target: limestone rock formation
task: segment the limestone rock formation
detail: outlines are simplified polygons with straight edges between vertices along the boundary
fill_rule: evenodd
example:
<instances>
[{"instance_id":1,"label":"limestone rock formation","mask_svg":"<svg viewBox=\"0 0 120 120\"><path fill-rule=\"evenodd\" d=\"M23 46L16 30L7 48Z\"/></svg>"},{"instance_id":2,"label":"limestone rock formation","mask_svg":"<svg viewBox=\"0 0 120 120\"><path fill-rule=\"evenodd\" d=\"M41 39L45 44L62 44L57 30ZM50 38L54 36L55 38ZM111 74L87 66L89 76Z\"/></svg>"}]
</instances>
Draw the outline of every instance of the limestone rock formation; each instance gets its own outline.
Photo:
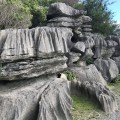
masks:
<instances>
[{"instance_id":1,"label":"limestone rock formation","mask_svg":"<svg viewBox=\"0 0 120 120\"><path fill-rule=\"evenodd\" d=\"M106 83L104 79L95 66L96 65L88 65L90 66L80 67L71 67L70 70L71 71L76 75L77 80L71 82L71 90L72 94L80 96L80 95L84 95L88 97L88 99L92 99L90 100L97 102L106 113L114 112L114 111L118 109L117 104L115 97L115 96L109 89L105 87L106 85Z\"/></svg>"},{"instance_id":2,"label":"limestone rock formation","mask_svg":"<svg viewBox=\"0 0 120 120\"><path fill-rule=\"evenodd\" d=\"M62 17L75 17L86 14L86 11L82 10L77 10L73 8L72 7L67 5L64 3L55 3L51 4L48 11L47 18L48 20L59 16Z\"/></svg>"},{"instance_id":3,"label":"limestone rock formation","mask_svg":"<svg viewBox=\"0 0 120 120\"><path fill-rule=\"evenodd\" d=\"M70 91L68 88L67 81L63 79L59 78L55 78L54 76L47 76L45 77L35 78L27 81L21 80L23 81L9 82L5 84L5 83L0 82L0 120L57 120L73 120L71 114L71 102Z\"/></svg>"},{"instance_id":4,"label":"limestone rock formation","mask_svg":"<svg viewBox=\"0 0 120 120\"><path fill-rule=\"evenodd\" d=\"M32 59L34 60L19 61L21 62L7 63L7 64L2 66L0 72L0 80L17 80L28 79L38 77L42 75L48 75L62 71L66 68L67 68L66 61L67 63L67 58L64 56L58 56L60 57L50 58L51 59L36 60Z\"/></svg>"},{"instance_id":5,"label":"limestone rock formation","mask_svg":"<svg viewBox=\"0 0 120 120\"><path fill-rule=\"evenodd\" d=\"M87 81L92 82L93 81L98 82L104 85L106 85L106 83L103 77L102 76L102 75L97 69L95 65L91 64L91 65L83 67L70 67L70 72L71 70L74 74L75 72L75 75L80 79L78 80L82 82Z\"/></svg>"},{"instance_id":6,"label":"limestone rock formation","mask_svg":"<svg viewBox=\"0 0 120 120\"><path fill-rule=\"evenodd\" d=\"M44 58L55 57L53 56L63 53L61 54L68 52L68 48L67 44L68 40L70 40L72 36L72 30L67 28L59 28L41 27L42 28L37 27L39 28L27 29L21 29L15 30L17 29L11 30L13 29L8 30L4 30L0 31L0 38L1 52L0 50L1 55L0 59L1 63L7 62L11 62L16 60L34 58Z\"/></svg>"},{"instance_id":7,"label":"limestone rock formation","mask_svg":"<svg viewBox=\"0 0 120 120\"><path fill-rule=\"evenodd\" d=\"M119 74L120 72L120 57L113 57L112 59L114 60L119 70Z\"/></svg>"},{"instance_id":8,"label":"limestone rock formation","mask_svg":"<svg viewBox=\"0 0 120 120\"><path fill-rule=\"evenodd\" d=\"M105 80L108 82L114 81L114 79L118 76L119 72L118 68L115 62L116 61L111 60L113 59L108 58L106 59L99 59L95 60L94 64L95 64L97 68L101 73Z\"/></svg>"},{"instance_id":9,"label":"limestone rock formation","mask_svg":"<svg viewBox=\"0 0 120 120\"><path fill-rule=\"evenodd\" d=\"M30 29L9 29L0 31L0 97L0 120L73 120L71 112L71 105L70 88L66 79L62 78L56 78L57 75L66 69L71 71L77 76L77 80L71 82L71 91L78 95L83 94L93 100L97 101L105 112L113 112L117 109L117 105L116 100L114 94L110 90L105 87L108 81L111 82L117 77L118 73L119 62L120 38L114 36L110 36L106 38L100 35L96 34L92 34L92 27L91 23L92 19L88 16L86 16L86 11L82 10L77 10L64 3L53 3L49 8L47 16L48 22L47 26L43 27L39 27ZM86 62L89 57L95 60L94 64L86 66Z\"/></svg>"}]
</instances>

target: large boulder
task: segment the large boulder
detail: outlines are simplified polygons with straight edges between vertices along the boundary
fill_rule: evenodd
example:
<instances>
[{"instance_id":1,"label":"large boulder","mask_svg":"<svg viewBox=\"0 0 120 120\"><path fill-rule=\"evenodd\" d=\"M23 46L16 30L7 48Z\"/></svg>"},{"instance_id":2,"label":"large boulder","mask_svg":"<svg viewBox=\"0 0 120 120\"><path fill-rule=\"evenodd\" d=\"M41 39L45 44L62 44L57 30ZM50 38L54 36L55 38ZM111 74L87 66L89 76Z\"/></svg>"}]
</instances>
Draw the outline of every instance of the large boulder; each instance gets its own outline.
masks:
<instances>
[{"instance_id":1,"label":"large boulder","mask_svg":"<svg viewBox=\"0 0 120 120\"><path fill-rule=\"evenodd\" d=\"M59 3L54 3L50 5L48 12L47 17L48 20L56 17L78 17L82 15L86 14L86 11L82 10L78 10L71 7L71 6L64 4L66 3L61 3L57 2Z\"/></svg>"},{"instance_id":2,"label":"large boulder","mask_svg":"<svg viewBox=\"0 0 120 120\"><path fill-rule=\"evenodd\" d=\"M70 70L71 71L79 78L79 81L83 82L87 80L87 81L92 82L93 81L101 83L104 85L106 85L106 82L99 71L97 69L95 66L96 65L91 64L91 65L83 67L71 67Z\"/></svg>"},{"instance_id":3,"label":"large boulder","mask_svg":"<svg viewBox=\"0 0 120 120\"><path fill-rule=\"evenodd\" d=\"M67 81L63 79L59 78L55 78L54 76L47 76L34 79L36 78L26 81L20 81L4 83L0 82L0 120L74 120L72 119L71 110L71 102L70 91L68 87Z\"/></svg>"},{"instance_id":4,"label":"large boulder","mask_svg":"<svg viewBox=\"0 0 120 120\"><path fill-rule=\"evenodd\" d=\"M105 80L108 82L114 81L114 79L118 76L119 72L118 68L115 62L116 61L111 60L113 59L107 58L103 58L105 59L99 59L95 60L95 62L94 63L97 68L101 73Z\"/></svg>"}]
</instances>

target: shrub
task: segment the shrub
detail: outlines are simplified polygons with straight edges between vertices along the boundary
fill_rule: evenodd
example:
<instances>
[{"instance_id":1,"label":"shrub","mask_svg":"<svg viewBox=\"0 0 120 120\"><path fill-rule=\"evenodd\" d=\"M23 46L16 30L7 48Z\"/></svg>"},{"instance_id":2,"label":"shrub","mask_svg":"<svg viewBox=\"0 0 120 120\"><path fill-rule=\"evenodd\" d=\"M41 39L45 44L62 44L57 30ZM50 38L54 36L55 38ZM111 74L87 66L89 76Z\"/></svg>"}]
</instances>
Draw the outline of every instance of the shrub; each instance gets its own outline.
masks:
<instances>
[{"instance_id":1,"label":"shrub","mask_svg":"<svg viewBox=\"0 0 120 120\"><path fill-rule=\"evenodd\" d=\"M67 77L68 80L73 80L77 79L76 75L72 72L70 71L65 71L64 73Z\"/></svg>"}]
</instances>

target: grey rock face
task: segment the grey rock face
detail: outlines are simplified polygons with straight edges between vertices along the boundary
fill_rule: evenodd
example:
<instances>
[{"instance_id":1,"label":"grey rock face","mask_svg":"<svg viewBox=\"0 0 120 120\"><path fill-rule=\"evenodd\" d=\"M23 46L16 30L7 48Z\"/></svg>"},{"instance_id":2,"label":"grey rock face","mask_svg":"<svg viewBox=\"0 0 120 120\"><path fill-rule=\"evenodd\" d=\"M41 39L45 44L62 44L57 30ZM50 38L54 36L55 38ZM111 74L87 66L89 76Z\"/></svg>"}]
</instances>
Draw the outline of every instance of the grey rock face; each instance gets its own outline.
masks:
<instances>
[{"instance_id":1,"label":"grey rock face","mask_svg":"<svg viewBox=\"0 0 120 120\"><path fill-rule=\"evenodd\" d=\"M54 18L49 20L47 26L54 27L68 27L73 28L78 27L82 25L82 19L80 18L76 18L78 19L74 18L74 19L69 17L56 17Z\"/></svg>"},{"instance_id":2,"label":"grey rock face","mask_svg":"<svg viewBox=\"0 0 120 120\"><path fill-rule=\"evenodd\" d=\"M52 23L48 23L47 26L52 27L63 27L74 28L82 25L80 24L82 23L76 23L64 22L60 22L56 23L54 22Z\"/></svg>"},{"instance_id":3,"label":"grey rock face","mask_svg":"<svg viewBox=\"0 0 120 120\"><path fill-rule=\"evenodd\" d=\"M94 49L95 47L94 54L94 58L100 58L104 57L108 58L112 56L113 55L115 51L115 46L118 44L116 42L109 40L106 41L104 37L100 35L94 35L95 46Z\"/></svg>"},{"instance_id":4,"label":"grey rock face","mask_svg":"<svg viewBox=\"0 0 120 120\"><path fill-rule=\"evenodd\" d=\"M81 41L78 42L71 48L75 51L73 52L80 53L82 52L83 54L85 51L85 46L84 42L79 42Z\"/></svg>"},{"instance_id":5,"label":"grey rock face","mask_svg":"<svg viewBox=\"0 0 120 120\"><path fill-rule=\"evenodd\" d=\"M17 80L28 79L38 77L42 75L48 75L62 71L66 68L67 68L66 61L67 63L67 58L63 56L58 56L60 57L49 58L51 59L35 60L29 60L12 63L9 63L3 66L0 70L0 80Z\"/></svg>"},{"instance_id":6,"label":"grey rock face","mask_svg":"<svg viewBox=\"0 0 120 120\"><path fill-rule=\"evenodd\" d=\"M113 59L108 58L106 59L99 59L95 60L95 62L94 63L97 68L102 74L102 75L107 82L115 81L113 80L118 76L119 72L118 68L115 62L116 61L111 60Z\"/></svg>"},{"instance_id":7,"label":"grey rock face","mask_svg":"<svg viewBox=\"0 0 120 120\"><path fill-rule=\"evenodd\" d=\"M1 56L0 61L3 62L9 62L22 59L27 59L36 57L39 58L45 58L54 57L56 53L57 54L62 53L62 54L68 52L68 48L67 43L70 38L71 40L72 34L72 30L67 28L56 28L44 27L40 27L42 28L26 29L21 29L15 30L17 29L12 30L0 31L0 43L1 51L0 49Z\"/></svg>"},{"instance_id":8,"label":"grey rock face","mask_svg":"<svg viewBox=\"0 0 120 120\"><path fill-rule=\"evenodd\" d=\"M53 18L56 17L77 17L81 15L86 14L86 11L82 10L77 10L73 8L72 7L67 5L64 3L54 3L52 4L51 4L48 11L47 18L48 20Z\"/></svg>"},{"instance_id":9,"label":"grey rock face","mask_svg":"<svg viewBox=\"0 0 120 120\"><path fill-rule=\"evenodd\" d=\"M118 111L117 101L116 103L115 95L107 88L102 84L98 82L94 81L82 81L82 82L78 80L79 81L73 81L71 84L71 88L73 91L74 89L73 94L77 94L78 96L82 94L87 96L87 97L93 101L95 102L93 103L97 102L106 113L112 113L116 111L117 109Z\"/></svg>"},{"instance_id":10,"label":"grey rock face","mask_svg":"<svg viewBox=\"0 0 120 120\"><path fill-rule=\"evenodd\" d=\"M70 93L67 82L66 80L60 78L50 77L51 76L47 77L47 75L45 78L43 77L35 79L36 78L26 81L18 81L13 83L13 82L5 84L0 83L0 113L0 120L57 120L73 120L71 114L71 100Z\"/></svg>"},{"instance_id":11,"label":"grey rock face","mask_svg":"<svg viewBox=\"0 0 120 120\"><path fill-rule=\"evenodd\" d=\"M113 57L112 59L114 60L119 70L119 74L120 72L120 57Z\"/></svg>"},{"instance_id":12,"label":"grey rock face","mask_svg":"<svg viewBox=\"0 0 120 120\"><path fill-rule=\"evenodd\" d=\"M82 19L80 18L75 19L74 17L74 19L70 17L56 17L54 18L49 20L48 23L53 22L58 22L56 23L60 22L64 22L63 21L65 22L72 23L81 23L82 25Z\"/></svg>"},{"instance_id":13,"label":"grey rock face","mask_svg":"<svg viewBox=\"0 0 120 120\"><path fill-rule=\"evenodd\" d=\"M91 64L91 65L83 67L73 67L69 69L74 73L75 73L75 74L79 79L82 83L83 82L87 80L87 81L92 82L93 81L101 83L104 85L106 85L106 82L99 71L97 69L95 66L96 65Z\"/></svg>"},{"instance_id":14,"label":"grey rock face","mask_svg":"<svg viewBox=\"0 0 120 120\"><path fill-rule=\"evenodd\" d=\"M80 67L71 67L70 69L76 76L77 78L78 79L71 82L71 90L73 95L75 95L75 94L79 96L80 94L81 96L81 94L86 96L93 101L99 103L102 109L107 113L113 112L118 109L116 100L114 95L110 90L105 87L106 85L106 83L100 72L99 72L95 66L96 65L88 65L90 66Z\"/></svg>"}]
</instances>

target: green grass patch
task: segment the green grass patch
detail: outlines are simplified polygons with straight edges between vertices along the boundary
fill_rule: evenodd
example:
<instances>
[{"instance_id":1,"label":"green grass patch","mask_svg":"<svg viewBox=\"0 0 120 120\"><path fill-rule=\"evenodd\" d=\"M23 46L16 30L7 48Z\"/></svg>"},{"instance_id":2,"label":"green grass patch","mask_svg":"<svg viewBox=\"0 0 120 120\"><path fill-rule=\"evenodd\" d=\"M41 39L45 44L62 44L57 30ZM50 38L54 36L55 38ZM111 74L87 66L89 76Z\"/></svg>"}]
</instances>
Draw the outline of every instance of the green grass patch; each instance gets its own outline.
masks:
<instances>
[{"instance_id":1,"label":"green grass patch","mask_svg":"<svg viewBox=\"0 0 120 120\"><path fill-rule=\"evenodd\" d=\"M83 97L72 96L73 102L73 116L74 120L95 120L95 119L100 117L99 111L103 111L101 110L100 110L99 106L93 103L86 98L82 96Z\"/></svg>"}]
</instances>

